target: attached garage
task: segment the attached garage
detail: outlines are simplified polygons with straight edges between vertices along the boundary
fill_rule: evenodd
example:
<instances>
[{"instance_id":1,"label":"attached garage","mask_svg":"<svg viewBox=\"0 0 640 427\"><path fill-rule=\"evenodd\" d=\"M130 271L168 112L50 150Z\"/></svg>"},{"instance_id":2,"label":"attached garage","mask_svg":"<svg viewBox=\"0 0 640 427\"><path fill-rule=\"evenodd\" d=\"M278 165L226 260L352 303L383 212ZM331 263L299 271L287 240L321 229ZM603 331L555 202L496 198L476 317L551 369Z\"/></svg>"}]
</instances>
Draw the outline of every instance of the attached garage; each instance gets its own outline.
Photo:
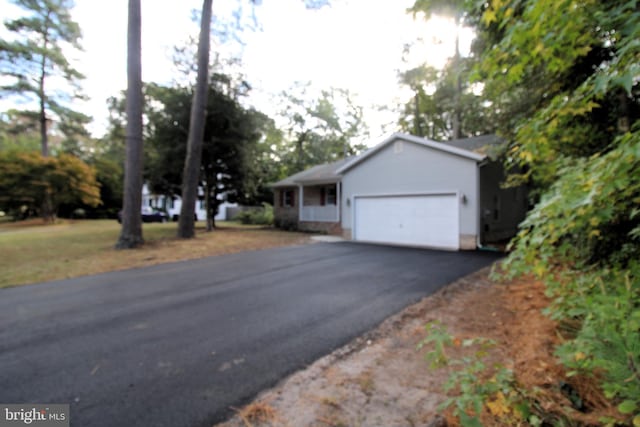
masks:
<instances>
[{"instance_id":1,"label":"attached garage","mask_svg":"<svg viewBox=\"0 0 640 427\"><path fill-rule=\"evenodd\" d=\"M354 197L353 220L353 239L358 241L400 245L441 248L455 250L459 249L459 222L457 193L443 194L397 195Z\"/></svg>"},{"instance_id":2,"label":"attached garage","mask_svg":"<svg viewBox=\"0 0 640 427\"><path fill-rule=\"evenodd\" d=\"M436 248L451 250L474 249L477 245L479 233L479 188L479 165L487 156L445 144L403 134L396 134L336 170L342 177L342 197L341 224L345 237L362 242Z\"/></svg>"}]
</instances>

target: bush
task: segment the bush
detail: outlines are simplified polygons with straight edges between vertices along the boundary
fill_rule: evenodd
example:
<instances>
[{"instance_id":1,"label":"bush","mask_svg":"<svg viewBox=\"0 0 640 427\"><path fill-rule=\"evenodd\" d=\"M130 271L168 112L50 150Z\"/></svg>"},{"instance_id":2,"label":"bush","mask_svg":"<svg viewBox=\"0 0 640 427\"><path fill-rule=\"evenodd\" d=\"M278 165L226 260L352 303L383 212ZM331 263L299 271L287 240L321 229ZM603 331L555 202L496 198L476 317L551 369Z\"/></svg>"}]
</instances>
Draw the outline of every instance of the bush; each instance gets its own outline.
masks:
<instances>
[{"instance_id":1,"label":"bush","mask_svg":"<svg viewBox=\"0 0 640 427\"><path fill-rule=\"evenodd\" d=\"M259 225L272 225L274 221L273 207L267 203L263 203L262 207L250 208L239 213L234 219L241 222L242 224Z\"/></svg>"},{"instance_id":2,"label":"bush","mask_svg":"<svg viewBox=\"0 0 640 427\"><path fill-rule=\"evenodd\" d=\"M510 274L532 273L545 282L548 295L554 299L547 313L556 320L570 322L577 325L577 330L557 350L560 359L569 370L569 374L597 375L604 393L617 407L626 422L640 424L640 264L638 260L640 254L640 176L637 172L640 167L640 133L634 132L617 138L615 146L609 152L576 161L566 167L561 175L521 226L521 230L512 245L513 250L505 265Z\"/></svg>"}]
</instances>

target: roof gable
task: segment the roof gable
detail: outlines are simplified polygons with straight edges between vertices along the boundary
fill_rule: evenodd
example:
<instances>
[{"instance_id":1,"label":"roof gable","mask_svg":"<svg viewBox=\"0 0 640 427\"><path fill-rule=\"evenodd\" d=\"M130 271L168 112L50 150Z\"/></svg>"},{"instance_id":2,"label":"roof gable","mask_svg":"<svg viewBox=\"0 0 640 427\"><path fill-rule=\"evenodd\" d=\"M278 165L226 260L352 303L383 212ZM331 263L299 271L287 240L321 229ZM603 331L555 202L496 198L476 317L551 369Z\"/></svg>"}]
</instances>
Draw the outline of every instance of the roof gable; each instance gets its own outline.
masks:
<instances>
[{"instance_id":1,"label":"roof gable","mask_svg":"<svg viewBox=\"0 0 640 427\"><path fill-rule=\"evenodd\" d=\"M498 156L506 143L504 139L494 134L488 134L486 135L478 136L453 140L443 141L443 143L448 145L486 155L491 158L494 158Z\"/></svg>"},{"instance_id":2,"label":"roof gable","mask_svg":"<svg viewBox=\"0 0 640 427\"><path fill-rule=\"evenodd\" d=\"M442 143L411 135L400 133L394 133L375 146L366 151L359 156L352 159L340 167L334 173L341 174L353 168L392 143L399 140L417 144L417 145L451 154L479 162L485 159L485 155L480 154L464 149Z\"/></svg>"}]
</instances>

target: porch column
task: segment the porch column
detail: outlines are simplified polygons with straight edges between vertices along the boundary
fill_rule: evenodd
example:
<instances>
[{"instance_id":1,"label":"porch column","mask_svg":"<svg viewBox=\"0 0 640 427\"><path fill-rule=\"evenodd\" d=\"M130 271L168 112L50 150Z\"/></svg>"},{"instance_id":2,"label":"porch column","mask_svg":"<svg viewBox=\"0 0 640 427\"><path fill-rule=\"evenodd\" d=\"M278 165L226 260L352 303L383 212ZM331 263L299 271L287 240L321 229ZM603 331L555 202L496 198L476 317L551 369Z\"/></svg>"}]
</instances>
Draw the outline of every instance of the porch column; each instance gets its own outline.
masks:
<instances>
[{"instance_id":1,"label":"porch column","mask_svg":"<svg viewBox=\"0 0 640 427\"><path fill-rule=\"evenodd\" d=\"M336 185L336 222L341 222L341 207L342 203L341 196L341 182L337 182Z\"/></svg>"},{"instance_id":2,"label":"porch column","mask_svg":"<svg viewBox=\"0 0 640 427\"><path fill-rule=\"evenodd\" d=\"M304 189L303 185L299 185L299 201L298 220L301 221L302 221L302 214L304 203L303 205L304 197Z\"/></svg>"}]
</instances>

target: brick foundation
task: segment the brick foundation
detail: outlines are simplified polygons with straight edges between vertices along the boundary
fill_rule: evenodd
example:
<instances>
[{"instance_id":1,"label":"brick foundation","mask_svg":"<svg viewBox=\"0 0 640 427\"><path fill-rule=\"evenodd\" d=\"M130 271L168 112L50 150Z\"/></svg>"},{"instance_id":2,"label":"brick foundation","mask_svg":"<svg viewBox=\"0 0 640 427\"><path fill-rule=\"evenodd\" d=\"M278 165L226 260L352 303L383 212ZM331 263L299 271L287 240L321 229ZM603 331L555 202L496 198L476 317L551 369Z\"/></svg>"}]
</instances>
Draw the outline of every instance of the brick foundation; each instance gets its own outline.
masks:
<instances>
[{"instance_id":1,"label":"brick foundation","mask_svg":"<svg viewBox=\"0 0 640 427\"><path fill-rule=\"evenodd\" d=\"M318 222L300 221L298 224L298 229L302 231L313 232L318 232L325 233L331 235L342 235L342 229L339 222Z\"/></svg>"}]
</instances>

